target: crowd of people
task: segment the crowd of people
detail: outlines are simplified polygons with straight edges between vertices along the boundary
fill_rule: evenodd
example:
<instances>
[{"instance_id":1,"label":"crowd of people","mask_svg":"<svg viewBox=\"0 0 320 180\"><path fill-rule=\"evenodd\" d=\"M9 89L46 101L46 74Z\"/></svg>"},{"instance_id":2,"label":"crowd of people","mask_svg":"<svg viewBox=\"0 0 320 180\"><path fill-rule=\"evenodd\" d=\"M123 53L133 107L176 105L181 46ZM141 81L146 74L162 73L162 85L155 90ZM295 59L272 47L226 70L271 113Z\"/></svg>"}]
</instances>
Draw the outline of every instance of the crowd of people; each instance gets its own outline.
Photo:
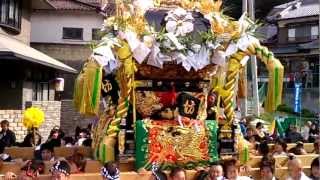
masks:
<instances>
[{"instance_id":1,"label":"crowd of people","mask_svg":"<svg viewBox=\"0 0 320 180\"><path fill-rule=\"evenodd\" d=\"M62 179L63 176L67 177L72 173L79 173L84 172L86 164L86 158L81 154L76 151L69 157L56 157L54 151L55 147L77 147L82 146L91 147L92 140L91 137L91 129L90 125L86 128L82 129L78 127L75 129L75 133L74 137L69 136L65 136L65 133L58 127L54 127L50 132L50 134L46 141L42 142L43 138L40 134L37 129L32 130L27 134L22 142L16 142L16 137L14 132L9 129L9 123L6 119L0 122L1 126L0 139L0 166L2 162L10 162L15 160L10 157L10 155L5 153L5 147L34 147L34 159L25 161L24 164L25 164L21 169L21 175L16 175L10 172L7 173L5 179L33 179L40 174L44 174L44 168L45 162L50 162L55 163L50 170L53 176L58 177L52 179Z\"/></svg>"},{"instance_id":2,"label":"crowd of people","mask_svg":"<svg viewBox=\"0 0 320 180\"><path fill-rule=\"evenodd\" d=\"M319 149L320 145L319 143L320 133L319 126L317 122L313 122L308 121L304 127L299 131L297 126L294 124L290 124L284 135L276 134L277 133L270 134L266 131L262 122L257 122L254 127L246 123L246 120L240 122L241 131L245 138L250 144L250 154L254 156L256 155L261 156L271 153L276 156L279 155L287 155L288 153L292 153L296 155L302 155L307 154L304 148L303 143L314 143L314 153L319 154ZM296 146L290 149L287 149L287 143L296 143ZM273 151L269 153L268 144L275 144Z\"/></svg>"},{"instance_id":3,"label":"crowd of people","mask_svg":"<svg viewBox=\"0 0 320 180\"><path fill-rule=\"evenodd\" d=\"M57 147L63 146L67 147L78 146L88 146L90 147L92 142L91 135L91 124L90 126L89 124L87 128L80 129L82 128L78 127L75 130L75 136L73 137L69 136L65 136L65 133L57 126L54 127L51 131L49 136L45 142L42 141L43 137L40 134L36 128L29 131L22 142L16 142L16 138L15 133L11 130L9 128L9 123L6 119L0 122L1 126L0 139L0 146L9 147L13 146L24 147L34 147L39 149L42 145L46 146Z\"/></svg>"},{"instance_id":4,"label":"crowd of people","mask_svg":"<svg viewBox=\"0 0 320 180\"><path fill-rule=\"evenodd\" d=\"M236 159L229 159L224 161L212 163L211 166L206 169L200 170L197 173L195 179L200 180L248 180L252 179L250 176L250 168L244 166L240 166ZM319 164L320 160L320 157L314 159L311 164L311 173L309 178L303 171L303 167L301 161L293 155L290 155L288 162L288 176L286 180L316 180L320 179L320 168ZM184 180L187 178L187 174L185 170L181 168L177 167L172 169L168 176L162 171L158 169L152 171L152 180L165 180L169 179L174 180ZM278 180L275 176L275 170L274 159L263 158L260 163L260 180Z\"/></svg>"},{"instance_id":5,"label":"crowd of people","mask_svg":"<svg viewBox=\"0 0 320 180\"><path fill-rule=\"evenodd\" d=\"M306 175L303 170L303 166L301 160L296 156L307 154L304 148L304 142L310 142L314 143L314 149L313 153L320 154L320 146L319 127L316 123L307 122L305 127L303 127L300 133L295 125L290 125L284 137L280 136L270 135L264 130L264 124L259 122L253 127L248 124L244 121L240 121L241 129L245 138L250 143L249 148L251 156L263 156L259 166L260 170L260 179L265 180L276 180L275 173L276 166L274 158L277 156L288 156L287 170L288 180L319 180L320 176L319 157L312 160L310 174ZM30 133L26 135L23 142L17 144L14 132L10 130L8 120L1 121L0 144L0 157L2 161L12 161L9 155L4 155L4 151L5 147L15 146L26 147L35 147L34 159L26 161L19 175L9 172L5 175L5 179L34 179L39 175L44 173L45 162L50 162L54 163L50 170L52 179L67 179L71 174L78 173L84 173L86 163L86 159L82 154L75 152L72 156L66 157L55 157L54 150L55 147L91 146L90 130L90 126L84 129L76 128L74 137L65 136L64 132L58 127L52 129L47 141L43 142L40 134L36 131L35 135ZM212 163L209 167L197 170L196 179L201 180L242 180L251 179L250 174L250 167L246 165L240 165L236 158ZM158 168L152 168L152 179L161 180L171 179L174 180L185 180L187 175L186 171L183 168L177 167L172 169L168 175ZM120 173L117 163L113 162L108 162L103 167L101 171L101 175L104 179L113 180L120 179ZM295 142L296 146L287 150L287 142ZM268 144L274 143L273 151L270 150Z\"/></svg>"}]
</instances>

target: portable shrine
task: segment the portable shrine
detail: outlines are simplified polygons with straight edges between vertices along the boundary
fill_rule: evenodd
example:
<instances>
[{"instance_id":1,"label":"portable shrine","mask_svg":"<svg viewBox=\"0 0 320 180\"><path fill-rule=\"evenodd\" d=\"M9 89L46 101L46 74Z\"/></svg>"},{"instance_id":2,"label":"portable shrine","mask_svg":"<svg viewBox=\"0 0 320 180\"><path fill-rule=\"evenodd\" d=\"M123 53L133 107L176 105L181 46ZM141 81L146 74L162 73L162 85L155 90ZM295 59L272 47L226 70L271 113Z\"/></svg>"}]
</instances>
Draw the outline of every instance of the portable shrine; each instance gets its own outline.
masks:
<instances>
[{"instance_id":1,"label":"portable shrine","mask_svg":"<svg viewBox=\"0 0 320 180\"><path fill-rule=\"evenodd\" d=\"M245 141L238 132L234 109L236 96L245 96L244 88L237 88L244 78L241 74L249 59L249 55L255 55L266 65L269 72L268 92L265 107L265 111L273 111L281 101L283 73L283 66L266 47L260 45L259 41L253 34L257 25L244 15L238 20L233 20L222 13L220 0L211 0L153 1L138 0L131 2L117 1L113 5L115 12L106 15L103 31L105 34L101 41L93 50L92 54L85 63L76 81L74 96L74 102L80 113L99 118L94 127L93 146L96 158L104 162L117 159L135 159L136 169L150 169L152 163L157 162L163 168L178 165L190 169L218 160L220 155L235 154L242 154L242 158L248 158L244 155L248 150Z\"/></svg>"}]
</instances>

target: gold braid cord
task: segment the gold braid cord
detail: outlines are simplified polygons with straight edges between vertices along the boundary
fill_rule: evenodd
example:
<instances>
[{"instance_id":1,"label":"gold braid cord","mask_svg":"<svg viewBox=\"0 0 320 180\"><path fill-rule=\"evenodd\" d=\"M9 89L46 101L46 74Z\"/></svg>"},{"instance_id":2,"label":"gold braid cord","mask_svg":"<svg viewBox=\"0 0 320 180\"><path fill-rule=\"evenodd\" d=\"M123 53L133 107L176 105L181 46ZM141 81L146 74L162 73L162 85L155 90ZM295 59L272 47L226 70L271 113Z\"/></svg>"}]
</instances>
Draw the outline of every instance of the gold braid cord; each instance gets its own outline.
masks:
<instances>
[{"instance_id":1,"label":"gold braid cord","mask_svg":"<svg viewBox=\"0 0 320 180\"><path fill-rule=\"evenodd\" d=\"M119 58L119 59L122 63L122 65L118 71L117 72L117 79L119 83L120 92L120 96L116 110L116 112L115 119L111 122L109 127L107 131L107 136L116 137L119 130L119 126L123 118L126 118L128 112L130 96L132 89L133 79L133 75L135 70L134 63L132 58L132 54L129 47L127 43L123 42L122 47L117 50L117 54Z\"/></svg>"},{"instance_id":2,"label":"gold braid cord","mask_svg":"<svg viewBox=\"0 0 320 180\"><path fill-rule=\"evenodd\" d=\"M231 124L233 119L235 115L233 107L234 102L233 101L234 94L234 90L236 83L237 76L242 68L241 61L246 55L244 52L240 51L238 51L238 52L231 56L229 60L228 67L228 69L226 77L226 81L224 86L224 90L228 92L227 96L222 96L222 99L224 107L224 111L228 122L227 124Z\"/></svg>"},{"instance_id":3,"label":"gold braid cord","mask_svg":"<svg viewBox=\"0 0 320 180\"><path fill-rule=\"evenodd\" d=\"M281 103L282 86L283 74L283 67L278 59L275 58L272 52L269 51L266 47L262 46L258 43L253 43L249 46L245 52L239 51L231 56L229 60L228 66L228 70L226 80L224 87L224 90L228 92L226 96L222 96L224 106L224 110L229 126L233 120L235 115L233 107L234 101L233 103L234 90L236 83L236 79L241 69L245 64L241 62L245 57L249 55L255 55L266 65L269 72L269 79L268 92L267 99L271 101L266 104L266 110L270 111L275 110L277 105ZM273 71L277 70L278 75L277 77ZM277 88L273 87L274 83Z\"/></svg>"}]
</instances>

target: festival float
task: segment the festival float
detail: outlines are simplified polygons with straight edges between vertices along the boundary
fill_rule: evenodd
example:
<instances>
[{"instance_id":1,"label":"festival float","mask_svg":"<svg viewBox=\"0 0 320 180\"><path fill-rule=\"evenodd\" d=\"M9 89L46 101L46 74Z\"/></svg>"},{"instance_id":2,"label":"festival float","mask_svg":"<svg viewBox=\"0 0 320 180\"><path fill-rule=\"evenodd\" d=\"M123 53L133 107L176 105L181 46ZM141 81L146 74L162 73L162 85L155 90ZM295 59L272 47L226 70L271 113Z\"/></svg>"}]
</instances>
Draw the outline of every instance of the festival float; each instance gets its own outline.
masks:
<instances>
[{"instance_id":1,"label":"festival float","mask_svg":"<svg viewBox=\"0 0 320 180\"><path fill-rule=\"evenodd\" d=\"M248 160L248 148L238 129L238 121L235 116L236 97L242 97L246 95L242 82L245 77L242 74L250 55L254 55L264 63L268 70L269 76L267 97L264 106L266 112L274 111L281 101L283 74L283 66L266 47L262 46L254 33L257 27L256 23L252 21L244 14L239 20L235 20L223 14L221 0L185 0L177 1L162 0L148 1L144 0L126 1L117 0L114 4L114 13L107 12L103 28L104 36L94 49L92 54L85 62L75 82L74 103L79 112L87 116L98 117L93 129L93 147L95 151L95 157L103 163L116 160L124 161L134 159L136 170L143 169L150 170L153 163L157 163L162 169L167 169L173 166L180 166L190 170L198 166L205 166L225 155L239 155L239 159L243 162Z\"/></svg>"}]
</instances>

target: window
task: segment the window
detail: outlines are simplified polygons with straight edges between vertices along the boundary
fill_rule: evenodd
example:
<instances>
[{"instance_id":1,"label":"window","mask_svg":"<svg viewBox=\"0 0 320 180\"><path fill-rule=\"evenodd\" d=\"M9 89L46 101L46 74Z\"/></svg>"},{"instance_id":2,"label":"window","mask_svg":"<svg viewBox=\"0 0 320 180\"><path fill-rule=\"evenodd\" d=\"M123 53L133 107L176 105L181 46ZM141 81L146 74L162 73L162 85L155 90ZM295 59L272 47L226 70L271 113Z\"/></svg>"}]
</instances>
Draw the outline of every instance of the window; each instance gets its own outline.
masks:
<instances>
[{"instance_id":1,"label":"window","mask_svg":"<svg viewBox=\"0 0 320 180\"><path fill-rule=\"evenodd\" d=\"M312 26L311 29L311 39L313 40L318 39L319 33L319 26Z\"/></svg>"},{"instance_id":2,"label":"window","mask_svg":"<svg viewBox=\"0 0 320 180\"><path fill-rule=\"evenodd\" d=\"M33 85L33 101L48 101L49 99L49 83L47 82L34 82Z\"/></svg>"},{"instance_id":3,"label":"window","mask_svg":"<svg viewBox=\"0 0 320 180\"><path fill-rule=\"evenodd\" d=\"M21 28L21 14L22 10L21 5L21 0L1 0L0 3L0 16L1 14L0 21L0 26L1 26L17 33L19 33Z\"/></svg>"},{"instance_id":4,"label":"window","mask_svg":"<svg viewBox=\"0 0 320 180\"><path fill-rule=\"evenodd\" d=\"M295 28L291 28L289 29L288 30L288 41L295 41L296 33L296 29Z\"/></svg>"},{"instance_id":5,"label":"window","mask_svg":"<svg viewBox=\"0 0 320 180\"><path fill-rule=\"evenodd\" d=\"M92 40L101 40L101 33L100 29L92 29Z\"/></svg>"},{"instance_id":6,"label":"window","mask_svg":"<svg viewBox=\"0 0 320 180\"><path fill-rule=\"evenodd\" d=\"M83 40L83 29L81 28L65 28L64 26L63 31L63 39L68 39L79 40Z\"/></svg>"}]
</instances>

